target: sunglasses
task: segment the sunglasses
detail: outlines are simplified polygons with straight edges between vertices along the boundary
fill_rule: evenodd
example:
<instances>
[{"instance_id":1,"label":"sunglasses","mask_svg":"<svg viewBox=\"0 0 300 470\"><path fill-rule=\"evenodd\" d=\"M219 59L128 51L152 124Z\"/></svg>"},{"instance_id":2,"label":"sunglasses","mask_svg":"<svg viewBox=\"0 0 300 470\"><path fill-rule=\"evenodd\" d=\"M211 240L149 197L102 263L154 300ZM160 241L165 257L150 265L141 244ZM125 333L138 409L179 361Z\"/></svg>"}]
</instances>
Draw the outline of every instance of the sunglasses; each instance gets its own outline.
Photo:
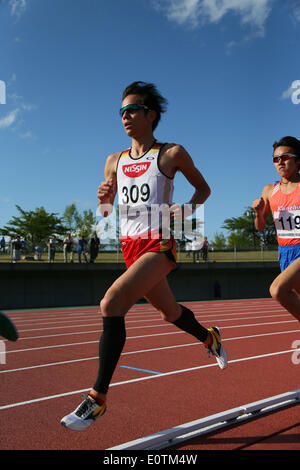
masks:
<instances>
[{"instance_id":1,"label":"sunglasses","mask_svg":"<svg viewBox=\"0 0 300 470\"><path fill-rule=\"evenodd\" d=\"M135 112L139 110L139 109L143 109L149 111L147 110L151 109L146 106L141 104L129 104L129 105L122 107L119 111L121 117L122 117L125 111L129 112L130 114Z\"/></svg>"},{"instance_id":2,"label":"sunglasses","mask_svg":"<svg viewBox=\"0 0 300 470\"><path fill-rule=\"evenodd\" d=\"M291 158L296 158L297 156L297 155L289 153L285 153L278 156L273 156L273 161L274 163L278 163L280 160L284 162L285 161L289 160Z\"/></svg>"}]
</instances>

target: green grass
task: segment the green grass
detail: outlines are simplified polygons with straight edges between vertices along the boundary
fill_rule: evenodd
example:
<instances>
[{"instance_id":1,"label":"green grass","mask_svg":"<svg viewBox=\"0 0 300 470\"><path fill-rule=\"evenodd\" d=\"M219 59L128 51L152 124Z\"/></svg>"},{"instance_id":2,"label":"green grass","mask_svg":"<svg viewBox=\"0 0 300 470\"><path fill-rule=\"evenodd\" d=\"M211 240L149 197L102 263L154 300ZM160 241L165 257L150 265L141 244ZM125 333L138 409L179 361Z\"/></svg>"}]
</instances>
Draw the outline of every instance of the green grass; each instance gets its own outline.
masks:
<instances>
[{"instance_id":1,"label":"green grass","mask_svg":"<svg viewBox=\"0 0 300 470\"><path fill-rule=\"evenodd\" d=\"M278 250L273 250L271 251L266 251L262 252L258 251L220 252L209 252L208 259L209 261L222 262L249 262L274 261L278 261ZM192 253L189 258L186 253L183 252L178 255L180 262L193 262L193 257ZM201 255L200 257L200 262L202 262Z\"/></svg>"},{"instance_id":2,"label":"green grass","mask_svg":"<svg viewBox=\"0 0 300 470\"><path fill-rule=\"evenodd\" d=\"M125 261L122 254L120 251L119 255L116 253L110 253L104 252L100 253L94 263L122 262ZM24 259L24 256L29 257L33 257L33 254L29 253L25 255L23 253L18 263L37 263L48 262L48 253L43 253L42 257L42 261ZM54 262L57 263L64 263L64 256L62 252L56 252ZM0 253L0 262L11 262L10 254L4 254ZM78 256L76 251L73 256L73 262L78 264ZM81 262L84 263L84 259L81 255ZM90 257L87 254L87 260L89 261ZM68 263L70 260L70 256L68 256Z\"/></svg>"},{"instance_id":3,"label":"green grass","mask_svg":"<svg viewBox=\"0 0 300 470\"><path fill-rule=\"evenodd\" d=\"M264 250L263 252L259 251L216 252L210 251L208 257L208 261L223 262L250 262L273 261L278 261L278 250ZM95 262L96 263L109 263L124 262L123 256L121 252L115 253L100 252ZM191 252L190 256L185 252L178 252L178 262L185 263L193 263L193 255ZM37 263L48 262L48 257L47 253L43 253L42 257L42 261L37 261L22 259L17 263ZM57 252L55 256L55 263L64 263L63 252ZM10 255L0 253L0 262L11 262ZM76 264L78 263L77 253L74 253L73 259ZM203 262L200 255L200 263ZM81 257L82 263L84 263L83 257ZM29 254L26 256L34 256ZM89 254L87 258L89 262ZM23 258L23 254L21 258Z\"/></svg>"}]
</instances>

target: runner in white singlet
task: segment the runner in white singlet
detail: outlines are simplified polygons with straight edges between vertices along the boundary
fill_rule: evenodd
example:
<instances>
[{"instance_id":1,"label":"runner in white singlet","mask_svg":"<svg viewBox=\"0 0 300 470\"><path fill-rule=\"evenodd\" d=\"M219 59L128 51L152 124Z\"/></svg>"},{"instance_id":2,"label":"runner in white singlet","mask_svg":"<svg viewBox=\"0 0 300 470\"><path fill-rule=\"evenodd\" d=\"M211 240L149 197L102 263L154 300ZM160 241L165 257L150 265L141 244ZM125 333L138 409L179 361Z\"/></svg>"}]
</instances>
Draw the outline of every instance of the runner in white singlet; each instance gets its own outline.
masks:
<instances>
[{"instance_id":1,"label":"runner in white singlet","mask_svg":"<svg viewBox=\"0 0 300 470\"><path fill-rule=\"evenodd\" d=\"M157 217L160 208L164 205L168 207L172 204L173 192L174 188L173 179L163 174L159 166L159 159L163 148L163 144L154 142L152 146L147 152L137 159L132 158L131 153L129 149L121 153L117 166L117 183L118 187L121 228L121 234L122 238L130 237L141 238L148 238L148 234L152 232L152 239L155 232L158 232L161 227L159 220Z\"/></svg>"},{"instance_id":2,"label":"runner in white singlet","mask_svg":"<svg viewBox=\"0 0 300 470\"><path fill-rule=\"evenodd\" d=\"M203 176L195 166L191 157L182 146L174 144L164 144L156 143L153 133L165 108L166 101L158 92L154 85L136 81L124 90L122 101L121 116L126 135L131 138L131 147L128 151L111 154L107 159L104 172L105 180L98 188L99 209L105 217L111 212L117 191L121 215L121 242L127 269L113 284L106 293L100 304L103 321L103 331L99 345L99 368L96 382L85 400L71 413L63 418L61 422L65 427L76 430L86 429L100 416L104 415L106 408L106 398L110 382L126 340L125 316L129 309L140 299L144 297L158 310L163 320L170 322L182 330L196 337L215 357L220 368L224 370L227 366L227 354L222 345L220 330L216 327L206 328L198 323L192 311L178 303L170 289L166 277L176 266L176 253L174 240L167 227L158 212L154 212L152 219L152 206L171 205L171 212L176 215L183 208L172 203L173 181L176 172L180 170L195 191L189 202L192 205L203 204L210 194L210 189ZM199 393L201 390L201 381L199 381ZM151 219L149 223L149 209L151 213Z\"/></svg>"}]
</instances>

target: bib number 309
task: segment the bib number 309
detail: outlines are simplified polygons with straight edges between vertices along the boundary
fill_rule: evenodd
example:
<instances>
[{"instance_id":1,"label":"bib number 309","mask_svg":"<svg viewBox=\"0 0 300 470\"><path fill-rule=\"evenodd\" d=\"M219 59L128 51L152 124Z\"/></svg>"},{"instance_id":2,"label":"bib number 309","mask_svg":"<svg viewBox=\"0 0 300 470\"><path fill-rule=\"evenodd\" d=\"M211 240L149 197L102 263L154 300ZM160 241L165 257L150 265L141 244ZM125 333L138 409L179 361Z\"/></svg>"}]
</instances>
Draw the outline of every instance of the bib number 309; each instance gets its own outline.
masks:
<instances>
[{"instance_id":1,"label":"bib number 309","mask_svg":"<svg viewBox=\"0 0 300 470\"><path fill-rule=\"evenodd\" d=\"M140 187L136 185L133 185L128 188L127 186L123 186L122 189L123 198L122 199L122 203L125 204L141 202L146 202L149 200L150 196L150 189L149 184L145 183L140 186Z\"/></svg>"}]
</instances>

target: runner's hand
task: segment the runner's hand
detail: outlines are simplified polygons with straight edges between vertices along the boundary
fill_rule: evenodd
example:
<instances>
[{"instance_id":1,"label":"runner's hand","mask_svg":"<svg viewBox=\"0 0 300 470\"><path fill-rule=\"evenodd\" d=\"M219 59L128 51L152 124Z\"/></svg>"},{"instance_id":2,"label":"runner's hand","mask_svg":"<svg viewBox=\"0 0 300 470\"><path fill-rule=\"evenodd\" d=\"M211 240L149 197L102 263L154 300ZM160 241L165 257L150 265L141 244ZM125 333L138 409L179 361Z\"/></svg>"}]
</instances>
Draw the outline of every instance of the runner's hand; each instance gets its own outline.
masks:
<instances>
[{"instance_id":1,"label":"runner's hand","mask_svg":"<svg viewBox=\"0 0 300 470\"><path fill-rule=\"evenodd\" d=\"M113 200L116 190L116 184L113 178L111 178L103 182L102 182L98 188L97 195L97 196L99 200L99 209L103 216L106 217L112 212L112 208Z\"/></svg>"},{"instance_id":2,"label":"runner's hand","mask_svg":"<svg viewBox=\"0 0 300 470\"><path fill-rule=\"evenodd\" d=\"M103 182L102 182L98 188L97 196L99 200L100 204L110 202L110 198L112 197L116 188L113 178L111 178Z\"/></svg>"},{"instance_id":3,"label":"runner's hand","mask_svg":"<svg viewBox=\"0 0 300 470\"><path fill-rule=\"evenodd\" d=\"M254 200L252 204L252 208L254 209L256 213L261 213L263 210L265 206L265 202L263 198L261 196L261 198Z\"/></svg>"}]
</instances>

